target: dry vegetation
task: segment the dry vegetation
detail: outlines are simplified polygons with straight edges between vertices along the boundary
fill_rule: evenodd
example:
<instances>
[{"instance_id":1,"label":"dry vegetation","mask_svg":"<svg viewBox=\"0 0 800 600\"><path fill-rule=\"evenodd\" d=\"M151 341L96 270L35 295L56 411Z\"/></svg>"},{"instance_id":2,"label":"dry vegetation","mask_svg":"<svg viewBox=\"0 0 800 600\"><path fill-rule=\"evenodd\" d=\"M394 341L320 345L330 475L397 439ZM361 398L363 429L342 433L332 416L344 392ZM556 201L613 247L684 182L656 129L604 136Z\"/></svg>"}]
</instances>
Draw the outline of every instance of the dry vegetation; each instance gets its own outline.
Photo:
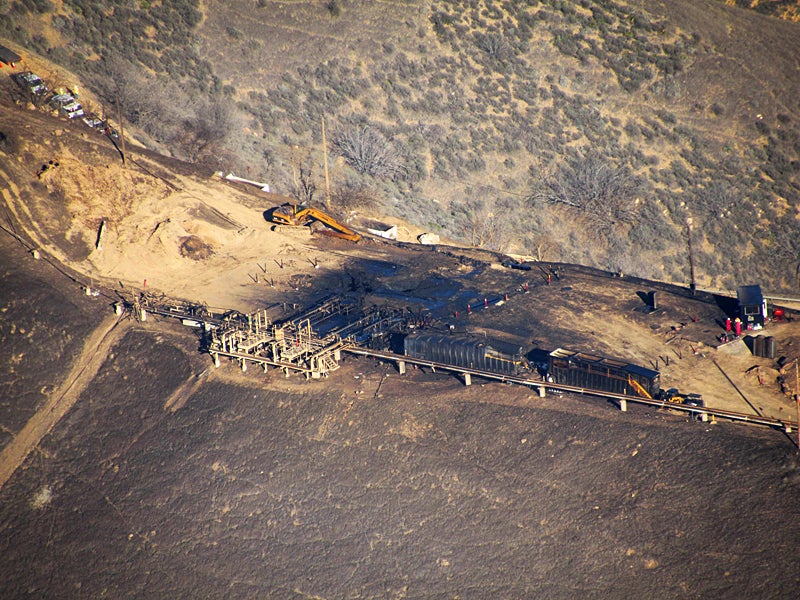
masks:
<instances>
[{"instance_id":1,"label":"dry vegetation","mask_svg":"<svg viewBox=\"0 0 800 600\"><path fill-rule=\"evenodd\" d=\"M674 281L687 281L685 222L691 216L698 239L697 273L700 285L729 288L757 277L771 291L795 292L800 241L797 199L800 138L796 122L800 86L782 75L796 70L800 47L796 26L757 14L768 9L789 17L793 3L755 3L753 13L724 6L733 2L672 2L649 9L639 2L438 0L428 3L319 2L315 3L241 2L141 2L124 6L68 0L0 4L0 33L79 73L109 103L120 97L126 116L149 145L210 166L262 178L310 203L321 199L322 182L321 123L326 118L336 200L346 210L367 206L477 245Z\"/></svg>"}]
</instances>

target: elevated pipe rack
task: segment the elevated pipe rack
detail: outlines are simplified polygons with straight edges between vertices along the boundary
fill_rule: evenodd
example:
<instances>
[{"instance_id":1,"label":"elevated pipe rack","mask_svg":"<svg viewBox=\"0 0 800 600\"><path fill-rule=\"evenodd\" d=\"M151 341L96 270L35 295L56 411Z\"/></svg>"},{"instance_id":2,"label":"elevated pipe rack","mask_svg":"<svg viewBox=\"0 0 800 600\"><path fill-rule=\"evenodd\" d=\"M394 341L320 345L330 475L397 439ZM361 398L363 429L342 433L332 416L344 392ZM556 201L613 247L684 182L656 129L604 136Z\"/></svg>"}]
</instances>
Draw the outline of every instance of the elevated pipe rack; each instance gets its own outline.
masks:
<instances>
[{"instance_id":1,"label":"elevated pipe rack","mask_svg":"<svg viewBox=\"0 0 800 600\"><path fill-rule=\"evenodd\" d=\"M725 410L670 403L664 400L649 399L644 397L620 394L544 381L520 376L508 375L453 365L382 351L373 350L356 346L349 345L342 348L345 352L356 355L373 357L382 360L397 363L399 373L404 374L406 364L411 364L428 367L435 371L449 372L462 375L466 385L471 385L471 376L492 380L522 385L537 389L540 396L544 396L546 390L551 390L592 396L616 401L622 411L626 411L628 402L636 403L659 408L667 408L697 416L705 421L710 417L719 418L771 427L782 430L787 433L798 427L798 422L776 419L758 415Z\"/></svg>"}]
</instances>

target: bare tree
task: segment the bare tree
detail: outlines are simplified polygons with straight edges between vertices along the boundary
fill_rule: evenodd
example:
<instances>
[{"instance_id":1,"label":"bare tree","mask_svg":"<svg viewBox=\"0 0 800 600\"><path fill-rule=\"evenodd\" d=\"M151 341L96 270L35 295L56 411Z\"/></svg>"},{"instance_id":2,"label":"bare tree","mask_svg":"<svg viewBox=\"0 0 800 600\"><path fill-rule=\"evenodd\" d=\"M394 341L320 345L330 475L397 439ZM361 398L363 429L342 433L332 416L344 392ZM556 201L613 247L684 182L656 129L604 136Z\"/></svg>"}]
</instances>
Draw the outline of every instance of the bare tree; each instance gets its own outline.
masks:
<instances>
[{"instance_id":1,"label":"bare tree","mask_svg":"<svg viewBox=\"0 0 800 600\"><path fill-rule=\"evenodd\" d=\"M183 120L183 127L182 144L191 162L196 162L206 155L214 154L218 147L224 143L228 136L232 125L232 117L230 104L225 100L219 97L209 101L202 100L193 107L194 116Z\"/></svg>"},{"instance_id":2,"label":"bare tree","mask_svg":"<svg viewBox=\"0 0 800 600\"><path fill-rule=\"evenodd\" d=\"M570 158L561 165L556 173L543 176L535 185L530 199L568 207L575 210L605 231L619 224L629 222L633 220L635 198L640 186L639 182L627 168L613 166L594 153Z\"/></svg>"},{"instance_id":3,"label":"bare tree","mask_svg":"<svg viewBox=\"0 0 800 600\"><path fill-rule=\"evenodd\" d=\"M94 78L93 83L106 105L113 106L119 105L125 119L158 140L165 140L172 136L166 134L168 116L171 112L171 107L175 100L173 90L167 91L154 77L146 75L127 60L117 57L112 57L105 61L99 76Z\"/></svg>"},{"instance_id":4,"label":"bare tree","mask_svg":"<svg viewBox=\"0 0 800 600\"><path fill-rule=\"evenodd\" d=\"M299 166L299 175L292 186L293 195L300 203L311 204L316 190L316 186L313 180L311 166L308 164Z\"/></svg>"},{"instance_id":5,"label":"bare tree","mask_svg":"<svg viewBox=\"0 0 800 600\"><path fill-rule=\"evenodd\" d=\"M468 188L465 192L465 199L461 201L456 201L451 204L451 210L460 219L462 235L474 246L486 248L502 252L506 250L513 234L515 211L510 198L498 199L490 188L480 187L476 189Z\"/></svg>"},{"instance_id":6,"label":"bare tree","mask_svg":"<svg viewBox=\"0 0 800 600\"><path fill-rule=\"evenodd\" d=\"M724 218L733 205L738 201L738 193L728 184L724 182L713 182L698 191L697 198L699 208L711 218L718 219Z\"/></svg>"},{"instance_id":7,"label":"bare tree","mask_svg":"<svg viewBox=\"0 0 800 600\"><path fill-rule=\"evenodd\" d=\"M352 209L371 206L375 203L376 194L373 188L362 181L354 179L347 179L337 186L333 193L333 200L336 205L343 209Z\"/></svg>"},{"instance_id":8,"label":"bare tree","mask_svg":"<svg viewBox=\"0 0 800 600\"><path fill-rule=\"evenodd\" d=\"M476 43L479 48L485 52L492 58L496 60L502 61L508 58L512 55L512 48L504 36L498 33L486 33L488 34L477 33Z\"/></svg>"},{"instance_id":9,"label":"bare tree","mask_svg":"<svg viewBox=\"0 0 800 600\"><path fill-rule=\"evenodd\" d=\"M403 171L401 156L389 141L379 132L367 126L346 126L338 131L333 137L332 144L333 149L351 166L360 174L380 178L393 178Z\"/></svg>"}]
</instances>

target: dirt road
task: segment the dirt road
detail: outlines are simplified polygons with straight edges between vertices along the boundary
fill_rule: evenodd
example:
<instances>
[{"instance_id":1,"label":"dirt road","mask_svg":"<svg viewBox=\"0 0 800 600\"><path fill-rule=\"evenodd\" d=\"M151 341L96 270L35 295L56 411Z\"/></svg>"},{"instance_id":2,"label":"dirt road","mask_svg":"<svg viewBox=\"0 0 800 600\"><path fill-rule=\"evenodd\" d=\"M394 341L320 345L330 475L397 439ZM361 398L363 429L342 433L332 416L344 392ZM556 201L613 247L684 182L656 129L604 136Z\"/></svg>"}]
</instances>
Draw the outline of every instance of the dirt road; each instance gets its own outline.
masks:
<instances>
[{"instance_id":1,"label":"dirt road","mask_svg":"<svg viewBox=\"0 0 800 600\"><path fill-rule=\"evenodd\" d=\"M86 340L83 351L76 359L74 365L61 386L55 390L24 427L0 453L0 490L40 442L71 409L84 390L94 378L112 346L117 343L128 329L130 320L120 321L118 317L110 315L103 322Z\"/></svg>"}]
</instances>

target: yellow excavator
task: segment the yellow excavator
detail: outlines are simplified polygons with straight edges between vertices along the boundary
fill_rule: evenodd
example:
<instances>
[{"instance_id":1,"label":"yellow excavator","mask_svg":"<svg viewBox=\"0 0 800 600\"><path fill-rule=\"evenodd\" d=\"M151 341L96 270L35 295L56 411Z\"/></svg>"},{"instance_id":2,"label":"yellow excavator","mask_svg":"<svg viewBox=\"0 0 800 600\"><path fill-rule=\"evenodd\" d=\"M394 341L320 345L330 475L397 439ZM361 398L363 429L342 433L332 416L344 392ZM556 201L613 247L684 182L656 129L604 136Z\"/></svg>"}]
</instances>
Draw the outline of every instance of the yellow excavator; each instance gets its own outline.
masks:
<instances>
[{"instance_id":1,"label":"yellow excavator","mask_svg":"<svg viewBox=\"0 0 800 600\"><path fill-rule=\"evenodd\" d=\"M340 222L327 213L312 207L306 207L299 210L297 204L288 204L275 209L272 213L272 220L275 224L300 227L307 225L313 221L318 221L330 228L329 235L354 242L358 242L361 238L360 234Z\"/></svg>"}]
</instances>

